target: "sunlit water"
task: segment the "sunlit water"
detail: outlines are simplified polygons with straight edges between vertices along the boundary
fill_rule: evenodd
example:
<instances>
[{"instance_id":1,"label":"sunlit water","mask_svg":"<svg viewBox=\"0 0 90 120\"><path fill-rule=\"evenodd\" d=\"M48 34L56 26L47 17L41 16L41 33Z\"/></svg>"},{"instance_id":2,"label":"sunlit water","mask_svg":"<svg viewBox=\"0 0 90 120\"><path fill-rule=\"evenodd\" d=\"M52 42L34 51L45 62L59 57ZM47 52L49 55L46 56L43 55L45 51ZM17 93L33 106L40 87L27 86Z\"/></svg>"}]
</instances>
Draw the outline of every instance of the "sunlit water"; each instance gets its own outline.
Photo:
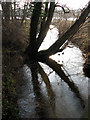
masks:
<instances>
[{"instance_id":1,"label":"sunlit water","mask_svg":"<svg viewBox=\"0 0 90 120\"><path fill-rule=\"evenodd\" d=\"M82 114L83 110L83 108L81 104L80 99L76 96L74 92L72 92L68 85L62 80L61 79L51 68L46 65L42 63L40 63L40 64L49 78L49 81L46 79L48 82L45 82L45 81L40 74L39 72L37 81L35 78L33 81L31 70L27 65L24 65L23 68L20 69L19 74L18 96L18 98L19 114L21 118L66 118L80 118ZM83 68L84 59L82 56L82 52L76 47L70 43L69 44L63 52L55 54L56 55L54 55L50 57L59 63L62 64L62 69L64 70L65 74L69 76L70 80L71 80L78 86L80 93L81 97L84 101L85 103L88 98L88 78L86 77L84 77L82 68ZM51 26L51 30L49 30L49 31L45 39L45 40L39 50L46 49L51 45L57 40L58 32L56 28L53 28L53 26Z\"/></svg>"}]
</instances>

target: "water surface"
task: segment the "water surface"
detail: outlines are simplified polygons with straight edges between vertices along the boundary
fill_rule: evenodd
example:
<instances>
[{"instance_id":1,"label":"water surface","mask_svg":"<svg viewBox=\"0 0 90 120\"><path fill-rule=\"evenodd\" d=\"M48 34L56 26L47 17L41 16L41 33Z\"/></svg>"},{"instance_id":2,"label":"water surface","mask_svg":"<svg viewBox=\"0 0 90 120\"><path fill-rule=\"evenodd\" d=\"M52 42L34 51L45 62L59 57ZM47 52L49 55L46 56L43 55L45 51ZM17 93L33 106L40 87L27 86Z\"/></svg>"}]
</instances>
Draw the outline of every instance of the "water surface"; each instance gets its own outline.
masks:
<instances>
[{"instance_id":1,"label":"water surface","mask_svg":"<svg viewBox=\"0 0 90 120\"><path fill-rule=\"evenodd\" d=\"M65 50L50 57L58 63L62 65L62 69L69 78L71 82L72 80L78 88L79 90L79 92L80 98L76 96L75 92L73 92L71 88L64 82L65 81L59 77L51 68L46 65L42 63L40 63L37 65L33 65L31 68L27 65L25 65L20 69L19 74L18 95L18 100L19 112L19 116L22 118L79 118L83 115L82 114L84 108L83 107L80 99L81 99L85 102L84 103L87 101L88 97L88 78L83 75L83 69L82 71L83 65L83 64L85 61L80 50L71 43L69 43ZM42 45L39 50L46 49L51 45L57 40L58 32L56 28L52 28L54 27L52 25L51 28L48 33Z\"/></svg>"}]
</instances>

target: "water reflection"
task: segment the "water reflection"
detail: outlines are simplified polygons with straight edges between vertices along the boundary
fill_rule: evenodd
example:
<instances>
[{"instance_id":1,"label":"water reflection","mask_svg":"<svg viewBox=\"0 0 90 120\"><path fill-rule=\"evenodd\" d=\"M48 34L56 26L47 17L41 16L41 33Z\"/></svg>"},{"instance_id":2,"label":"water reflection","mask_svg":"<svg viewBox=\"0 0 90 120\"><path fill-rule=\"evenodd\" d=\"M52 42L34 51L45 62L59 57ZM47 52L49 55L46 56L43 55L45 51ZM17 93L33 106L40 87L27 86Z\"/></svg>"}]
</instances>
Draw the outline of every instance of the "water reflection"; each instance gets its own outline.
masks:
<instances>
[{"instance_id":1,"label":"water reflection","mask_svg":"<svg viewBox=\"0 0 90 120\"><path fill-rule=\"evenodd\" d=\"M50 59L46 62L48 66L49 65L59 76L63 81L64 79L65 84L66 82L67 84L76 95L80 100L81 102L82 107L85 107L84 102L84 101L81 96L77 86L76 85L73 81L74 80L70 79L71 78L64 73L65 70L62 70L61 66L62 68L62 66L53 60L51 59Z\"/></svg>"},{"instance_id":2,"label":"water reflection","mask_svg":"<svg viewBox=\"0 0 90 120\"><path fill-rule=\"evenodd\" d=\"M18 104L20 109L20 113L19 114L21 118L67 118L67 117L71 118L75 117L74 118L80 117L83 110L83 109L79 100L72 91L68 88L67 84L63 81L61 79L54 71L49 75L49 79L46 73L44 71L46 69L44 66L44 70L42 68L38 63L38 65L31 67L31 71L26 65L23 67L23 70L25 71L21 71L21 73L23 72L24 77L23 75L24 80L20 80L24 82L25 83L20 82L19 91L19 95ZM47 68L52 69L47 66ZM26 70L27 68L27 72ZM51 71L53 70L49 70Z\"/></svg>"},{"instance_id":3,"label":"water reflection","mask_svg":"<svg viewBox=\"0 0 90 120\"><path fill-rule=\"evenodd\" d=\"M58 62L56 63L62 64L62 68L66 74L67 75L69 76L69 80L70 79L75 83L79 90L81 95L82 95L82 96L84 100L88 99L88 78L83 75L83 65L85 61L85 60L82 55L82 52L78 49L80 48L75 47L72 43L69 43L69 44L65 50L62 52L65 54L59 53L58 53L50 57L56 61ZM57 61L60 60L60 62ZM59 54L61 55L58 55Z\"/></svg>"},{"instance_id":4,"label":"water reflection","mask_svg":"<svg viewBox=\"0 0 90 120\"><path fill-rule=\"evenodd\" d=\"M33 67L31 67L32 77L33 90L35 95L35 102L36 100L35 104L36 102L36 106L35 110L38 116L38 117L43 118L43 117L46 118L46 114L47 115L45 110L44 110L46 106L45 107L45 102L43 94L41 92L40 84L38 80L37 69L37 65L33 65Z\"/></svg>"},{"instance_id":5,"label":"water reflection","mask_svg":"<svg viewBox=\"0 0 90 120\"><path fill-rule=\"evenodd\" d=\"M80 118L82 114L83 110L82 104L87 100L88 96L88 78L86 77L84 77L82 70L82 66L84 62L81 52L78 48L74 46L70 43L64 51L60 53L58 53L50 57L58 63L59 70L60 70L58 74L54 71L48 66L42 63L36 64L28 67L28 65L24 65L19 72L19 78L20 78L18 86L18 98L19 114L21 118ZM52 39L54 43L57 38L57 32L56 28L49 30L50 38L46 37L46 39L42 45L40 49L42 48L46 49L45 46L48 47L48 44L47 46L44 44L48 43L48 39L49 41L49 43L52 44ZM72 81L73 86L71 86L65 82L64 81L65 79L68 80ZM55 34L52 34L53 30ZM61 64L61 68L60 66Z\"/></svg>"},{"instance_id":6,"label":"water reflection","mask_svg":"<svg viewBox=\"0 0 90 120\"><path fill-rule=\"evenodd\" d=\"M54 98L55 100L55 95L53 90L52 89L52 85L51 87L50 81L48 77L41 66L40 65L39 63L38 66L40 75L41 73L42 79L46 85L47 90L48 94L49 98L50 96L50 100L51 102Z\"/></svg>"},{"instance_id":7,"label":"water reflection","mask_svg":"<svg viewBox=\"0 0 90 120\"><path fill-rule=\"evenodd\" d=\"M50 83L50 81L47 75L44 71L42 67L41 68L40 64L38 64L39 72L40 73L42 77L42 82L43 80L46 86L48 96L49 102L50 105L52 110L55 117L56 119L55 110L55 94ZM54 72L54 71L53 70L53 72Z\"/></svg>"}]
</instances>

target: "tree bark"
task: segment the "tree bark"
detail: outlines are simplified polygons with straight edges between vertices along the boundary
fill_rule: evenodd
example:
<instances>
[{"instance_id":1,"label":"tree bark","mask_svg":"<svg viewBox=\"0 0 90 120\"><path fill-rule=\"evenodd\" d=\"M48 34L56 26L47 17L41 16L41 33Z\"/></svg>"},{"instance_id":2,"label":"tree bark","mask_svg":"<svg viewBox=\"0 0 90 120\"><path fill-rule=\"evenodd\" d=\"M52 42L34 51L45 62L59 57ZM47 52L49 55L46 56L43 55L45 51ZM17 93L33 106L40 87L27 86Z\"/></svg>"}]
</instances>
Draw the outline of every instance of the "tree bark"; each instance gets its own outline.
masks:
<instances>
[{"instance_id":1,"label":"tree bark","mask_svg":"<svg viewBox=\"0 0 90 120\"><path fill-rule=\"evenodd\" d=\"M30 60L34 60L37 52L37 51L36 47L37 49L36 40L37 32L39 19L41 12L41 10L42 2L39 2L35 3L35 6L32 14L30 28L30 42L28 48L26 50L26 54L28 54L28 55L30 59Z\"/></svg>"}]
</instances>

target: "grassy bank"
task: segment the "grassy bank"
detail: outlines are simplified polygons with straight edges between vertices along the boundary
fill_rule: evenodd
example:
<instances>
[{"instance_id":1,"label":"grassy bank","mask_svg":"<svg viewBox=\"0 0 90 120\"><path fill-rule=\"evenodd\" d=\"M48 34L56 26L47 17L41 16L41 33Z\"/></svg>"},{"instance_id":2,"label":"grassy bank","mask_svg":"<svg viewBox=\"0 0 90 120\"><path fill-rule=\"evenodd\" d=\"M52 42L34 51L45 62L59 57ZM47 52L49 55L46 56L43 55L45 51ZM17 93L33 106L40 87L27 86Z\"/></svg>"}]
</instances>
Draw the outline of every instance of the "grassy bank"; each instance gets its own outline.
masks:
<instances>
[{"instance_id":1,"label":"grassy bank","mask_svg":"<svg viewBox=\"0 0 90 120\"><path fill-rule=\"evenodd\" d=\"M69 40L75 45L81 49L83 57L86 59L84 66L84 69L83 70L86 76L90 77L89 70L90 72L90 37L89 33L90 29L90 22L87 22L90 20L86 20L84 24L82 24L82 25L75 35L73 36L74 37ZM59 32L59 37L63 35L61 34L64 34L70 27L74 22L74 21L63 20L60 20L56 21L52 24L56 26Z\"/></svg>"},{"instance_id":2,"label":"grassy bank","mask_svg":"<svg viewBox=\"0 0 90 120\"><path fill-rule=\"evenodd\" d=\"M90 45L88 35L89 31L89 27L88 29L90 22L89 24L88 19L81 27L73 37L74 38L72 38L69 40L82 50L82 52L86 54L87 56L89 54L89 50L90 46L89 48ZM51 23L56 26L59 32L59 37L63 35L61 34L64 34L70 27L74 22L75 21L63 20L59 20L54 23Z\"/></svg>"},{"instance_id":3,"label":"grassy bank","mask_svg":"<svg viewBox=\"0 0 90 120\"><path fill-rule=\"evenodd\" d=\"M29 28L30 27L26 25L28 24L24 24L22 25L17 21L13 21L15 22L11 22L7 24L3 24L2 34L3 50L3 54L2 58L3 60L2 69L3 67L2 74L2 91L3 89L2 97L3 101L2 106L3 111L2 112L3 120L19 120L18 112L20 111L18 111L17 100L17 94L16 90L17 82L18 81L16 77L18 70L23 64L23 58L22 56L26 46L27 46L28 42Z\"/></svg>"},{"instance_id":4,"label":"grassy bank","mask_svg":"<svg viewBox=\"0 0 90 120\"><path fill-rule=\"evenodd\" d=\"M82 51L82 52L86 54L86 57L89 53L89 47L90 45L88 36L89 32L88 29L89 25L88 21L86 21L77 32L74 36L71 41L79 47Z\"/></svg>"},{"instance_id":5,"label":"grassy bank","mask_svg":"<svg viewBox=\"0 0 90 120\"><path fill-rule=\"evenodd\" d=\"M90 78L90 38L89 34L90 28L90 22L86 21L79 30L74 36L71 41L80 48L82 52L85 59L86 59L84 65L83 66L83 70L85 75Z\"/></svg>"}]
</instances>

